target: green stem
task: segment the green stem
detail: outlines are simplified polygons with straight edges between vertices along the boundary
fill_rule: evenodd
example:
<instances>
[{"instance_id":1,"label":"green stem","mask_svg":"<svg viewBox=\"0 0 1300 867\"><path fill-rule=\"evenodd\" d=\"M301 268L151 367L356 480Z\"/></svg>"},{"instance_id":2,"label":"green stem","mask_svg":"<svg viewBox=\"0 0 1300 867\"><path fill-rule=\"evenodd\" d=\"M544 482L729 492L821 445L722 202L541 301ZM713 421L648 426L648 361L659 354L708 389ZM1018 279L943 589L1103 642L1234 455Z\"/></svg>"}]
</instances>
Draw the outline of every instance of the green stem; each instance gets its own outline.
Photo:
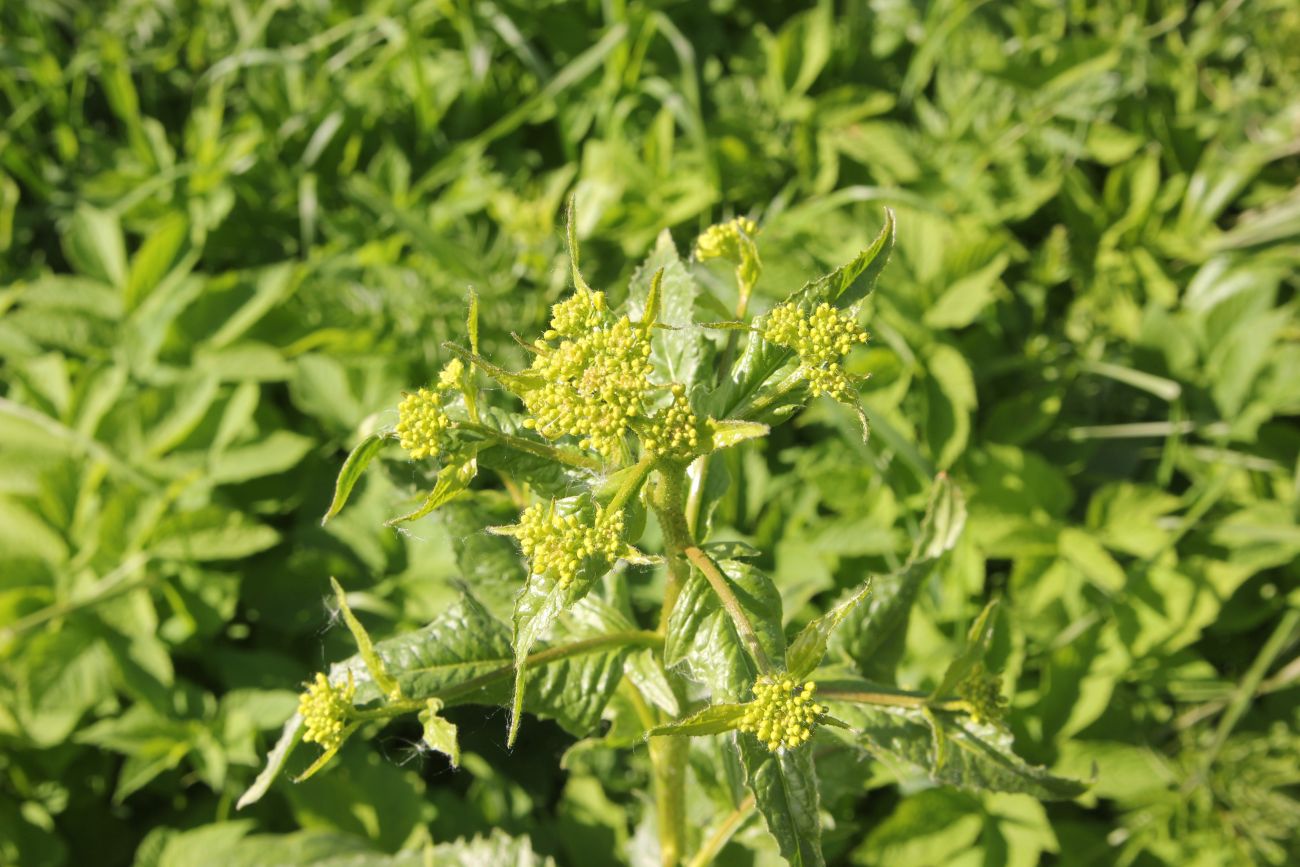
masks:
<instances>
[{"instance_id":1,"label":"green stem","mask_svg":"<svg viewBox=\"0 0 1300 867\"><path fill-rule=\"evenodd\" d=\"M668 565L668 579L665 589L659 627L661 633L665 631L675 603L690 573L690 568L684 557L685 549L694 544L692 534L685 518L684 467L676 463L664 462L659 465L659 481L652 504L659 519L664 536L665 555Z\"/></svg>"},{"instance_id":2,"label":"green stem","mask_svg":"<svg viewBox=\"0 0 1300 867\"><path fill-rule=\"evenodd\" d=\"M699 547L692 545L685 549L685 555L700 571L708 581L736 628L741 638L762 674L769 674L773 672L773 665L762 647L752 624L731 588L730 583L718 565Z\"/></svg>"},{"instance_id":3,"label":"green stem","mask_svg":"<svg viewBox=\"0 0 1300 867\"><path fill-rule=\"evenodd\" d=\"M934 701L924 694L898 692L843 691L831 689L819 689L816 696L827 700L895 707L918 709L929 707L937 710L954 712L970 710L969 705L963 700L957 699Z\"/></svg>"},{"instance_id":4,"label":"green stem","mask_svg":"<svg viewBox=\"0 0 1300 867\"><path fill-rule=\"evenodd\" d=\"M690 567L684 556L685 549L693 545L693 538L685 516L685 465L677 461L663 460L656 463L658 482L653 489L651 501L664 534L664 551L668 566L668 575L657 634L665 634L673 609L690 572ZM676 867L683 855L683 842L685 835L685 782L689 745L685 737L651 738L649 749L655 785L661 856L664 867Z\"/></svg>"},{"instance_id":5,"label":"green stem","mask_svg":"<svg viewBox=\"0 0 1300 867\"><path fill-rule=\"evenodd\" d=\"M627 479L622 484L606 508L606 512L615 512L622 508L625 504L640 488L642 483L654 466L654 458L650 456L644 456L633 468Z\"/></svg>"},{"instance_id":6,"label":"green stem","mask_svg":"<svg viewBox=\"0 0 1300 867\"><path fill-rule=\"evenodd\" d=\"M740 414L741 418L748 420L756 419L770 406L786 396L806 380L801 366L786 376L775 389L753 402Z\"/></svg>"},{"instance_id":7,"label":"green stem","mask_svg":"<svg viewBox=\"0 0 1300 867\"><path fill-rule=\"evenodd\" d=\"M699 532L700 515L703 502L705 481L707 477L710 455L701 455L693 461L687 471L689 482L686 498L685 517L688 532L693 536Z\"/></svg>"},{"instance_id":8,"label":"green stem","mask_svg":"<svg viewBox=\"0 0 1300 867\"><path fill-rule=\"evenodd\" d=\"M524 662L525 669L593 652L607 646L636 645L647 647L660 647L664 639L656 632L641 630L630 630L612 633L539 651L529 655ZM509 681L514 678L515 670L514 665L507 665L449 688L435 696L446 700L457 699L502 681Z\"/></svg>"},{"instance_id":9,"label":"green stem","mask_svg":"<svg viewBox=\"0 0 1300 867\"><path fill-rule=\"evenodd\" d=\"M713 863L717 855L755 808L756 804L756 797L751 792L724 820L709 838L701 846L689 863L687 867L707 867Z\"/></svg>"},{"instance_id":10,"label":"green stem","mask_svg":"<svg viewBox=\"0 0 1300 867\"><path fill-rule=\"evenodd\" d=\"M509 434L472 422L458 422L457 428L477 433L508 447L546 459L555 461L576 468L595 471L601 468L600 462L589 456L572 449L556 447L515 435Z\"/></svg>"},{"instance_id":11,"label":"green stem","mask_svg":"<svg viewBox=\"0 0 1300 867\"><path fill-rule=\"evenodd\" d=\"M134 554L99 582L99 589L85 598L67 601L48 606L23 617L0 629L0 642L5 642L55 619L67 616L152 584L160 576L147 574L134 580L128 580L128 576L146 563L149 558L143 554Z\"/></svg>"}]
</instances>

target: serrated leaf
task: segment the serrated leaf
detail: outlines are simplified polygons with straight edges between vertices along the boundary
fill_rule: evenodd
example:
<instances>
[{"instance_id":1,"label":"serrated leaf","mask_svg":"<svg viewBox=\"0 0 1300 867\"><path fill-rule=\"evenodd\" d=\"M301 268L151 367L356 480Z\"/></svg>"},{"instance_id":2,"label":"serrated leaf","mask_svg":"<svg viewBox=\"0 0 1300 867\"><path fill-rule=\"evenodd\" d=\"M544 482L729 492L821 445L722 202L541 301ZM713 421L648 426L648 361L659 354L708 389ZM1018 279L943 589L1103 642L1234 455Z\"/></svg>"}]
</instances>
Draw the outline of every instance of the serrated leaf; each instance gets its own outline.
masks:
<instances>
[{"instance_id":1,"label":"serrated leaf","mask_svg":"<svg viewBox=\"0 0 1300 867\"><path fill-rule=\"evenodd\" d=\"M787 664L790 675L796 680L802 680L815 670L825 656L829 640L836 629L870 593L873 582L869 578L860 588L830 611L809 622L794 639L787 652Z\"/></svg>"},{"instance_id":2,"label":"serrated leaf","mask_svg":"<svg viewBox=\"0 0 1300 867\"><path fill-rule=\"evenodd\" d=\"M734 624L706 579L696 572L687 582L673 608L665 634L664 663L671 669L683 664L688 676L707 685L713 701L734 702L746 697L759 673L744 646ZM734 561L721 561L719 565L728 577L738 601L754 626L761 646L775 665L782 668L785 655L784 635L781 630L782 616L781 597L771 579L756 568Z\"/></svg>"},{"instance_id":3,"label":"serrated leaf","mask_svg":"<svg viewBox=\"0 0 1300 867\"><path fill-rule=\"evenodd\" d=\"M924 584L930 579L945 553L955 545L965 524L966 510L964 497L948 476L942 473L935 480L921 529L907 563L898 571L875 579L873 591L866 605L860 606L844 620L833 641L859 664L864 674L883 679L891 679L893 666L901 652L911 607Z\"/></svg>"},{"instance_id":4,"label":"serrated leaf","mask_svg":"<svg viewBox=\"0 0 1300 867\"><path fill-rule=\"evenodd\" d=\"M337 477L333 499L328 510L321 520L322 526L341 511L368 465L380 452L388 440L388 436L380 433L373 433L365 438L349 453Z\"/></svg>"},{"instance_id":5,"label":"serrated leaf","mask_svg":"<svg viewBox=\"0 0 1300 867\"><path fill-rule=\"evenodd\" d=\"M846 307L859 301L871 293L880 274L889 260L895 242L896 230L894 214L891 208L885 208L885 219L880 232L868 247L850 262L807 284L792 296L790 300L807 301L829 301L839 307Z\"/></svg>"},{"instance_id":6,"label":"serrated leaf","mask_svg":"<svg viewBox=\"0 0 1300 867\"><path fill-rule=\"evenodd\" d=\"M772 753L750 736L738 734L736 738L748 786L755 796L756 806L765 819L769 832L775 837L782 855L794 867L814 867L825 863L821 848L820 801L812 748L807 743L799 748Z\"/></svg>"},{"instance_id":7,"label":"serrated leaf","mask_svg":"<svg viewBox=\"0 0 1300 867\"><path fill-rule=\"evenodd\" d=\"M726 703L709 706L684 719L655 727L648 732L649 736L681 735L686 736L699 736L717 734L735 730L746 712L747 704Z\"/></svg>"},{"instance_id":8,"label":"serrated leaf","mask_svg":"<svg viewBox=\"0 0 1300 867\"><path fill-rule=\"evenodd\" d=\"M992 726L983 726L941 714L934 715L945 745L944 761L940 764L935 753L935 739L929 726L917 718L904 712L855 705L851 708L837 703L836 708L858 731L859 742L887 763L902 763L905 769L922 773L934 783L972 790L1028 794L1042 800L1066 800L1074 798L1088 790L1085 783L1052 775L1047 769L1029 764L1013 753L1011 734Z\"/></svg>"},{"instance_id":9,"label":"serrated leaf","mask_svg":"<svg viewBox=\"0 0 1300 867\"><path fill-rule=\"evenodd\" d=\"M414 521L426 516L447 503L467 489L477 474L477 461L475 457L461 462L444 464L439 471L434 487L419 508L409 513L386 521L384 526L395 526L399 524Z\"/></svg>"},{"instance_id":10,"label":"serrated leaf","mask_svg":"<svg viewBox=\"0 0 1300 867\"><path fill-rule=\"evenodd\" d=\"M449 706L468 703L500 704L507 695L503 678L490 683L479 683L484 677L511 665L512 658L507 628L470 595L464 593L458 601L425 627L374 643L374 651L384 668L399 682L403 695L417 699L439 696ZM356 684L355 704L363 705L380 697L383 691L372 681L368 667L359 654L330 667L331 681L344 682L350 672Z\"/></svg>"},{"instance_id":11,"label":"serrated leaf","mask_svg":"<svg viewBox=\"0 0 1300 867\"><path fill-rule=\"evenodd\" d=\"M566 587L561 588L553 577L531 574L516 599L513 619L514 627L513 643L515 671L515 683L507 741L508 746L514 744L524 703L527 675L525 661L532 648L546 633L561 613L586 595L599 577L588 561L580 568L578 573Z\"/></svg>"}]
</instances>

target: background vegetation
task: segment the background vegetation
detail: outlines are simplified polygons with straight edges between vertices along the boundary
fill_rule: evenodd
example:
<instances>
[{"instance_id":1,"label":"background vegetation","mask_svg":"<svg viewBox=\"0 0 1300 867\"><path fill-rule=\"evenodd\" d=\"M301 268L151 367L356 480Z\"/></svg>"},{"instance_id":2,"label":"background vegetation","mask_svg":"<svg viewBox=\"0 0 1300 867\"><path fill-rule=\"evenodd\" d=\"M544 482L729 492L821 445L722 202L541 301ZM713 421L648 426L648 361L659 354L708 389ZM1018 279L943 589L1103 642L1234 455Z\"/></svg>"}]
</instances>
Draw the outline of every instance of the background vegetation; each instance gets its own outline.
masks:
<instances>
[{"instance_id":1,"label":"background vegetation","mask_svg":"<svg viewBox=\"0 0 1300 867\"><path fill-rule=\"evenodd\" d=\"M1062 773L1096 780L1087 796L1061 804L935 788L888 764L864 763L827 782L827 858L846 864L1232 864L1300 861L1300 703L1296 699L1300 588L1300 300L1300 9L1294 2L681 2L312 2L11 0L0 4L0 863L32 864L302 863L423 848L484 863L636 863L646 829L645 767L611 765L603 749L533 719L507 754L504 714L457 709L466 754L459 772L415 749L417 729L349 745L335 769L299 787L284 781L251 810L233 811L308 675L352 650L324 604L334 574L376 637L427 623L466 580L484 600L508 610L510 597L473 514L451 508L400 533L375 529L418 490L371 476L342 517L320 528L341 458L363 433L393 422L400 391L428 381L462 322L468 286L483 296L484 346L508 355L510 332L533 333L566 285L561 203L576 188L587 279L617 292L666 227L683 247L704 225L740 213L761 223L759 307L856 254L879 231L884 204L898 214L898 247L873 298L863 400L874 434L863 446L853 416L826 400L765 446L740 450L745 480L719 515L731 534L764 550L793 626L805 622L866 575L895 567L909 546L933 474L948 471L971 504L966 534L912 611L898 682L931 687L986 599L1002 596L996 657L1007 673L1017 751ZM726 864L772 864L774 846L752 818L720 857ZM725 298L726 269L698 271Z\"/></svg>"}]
</instances>

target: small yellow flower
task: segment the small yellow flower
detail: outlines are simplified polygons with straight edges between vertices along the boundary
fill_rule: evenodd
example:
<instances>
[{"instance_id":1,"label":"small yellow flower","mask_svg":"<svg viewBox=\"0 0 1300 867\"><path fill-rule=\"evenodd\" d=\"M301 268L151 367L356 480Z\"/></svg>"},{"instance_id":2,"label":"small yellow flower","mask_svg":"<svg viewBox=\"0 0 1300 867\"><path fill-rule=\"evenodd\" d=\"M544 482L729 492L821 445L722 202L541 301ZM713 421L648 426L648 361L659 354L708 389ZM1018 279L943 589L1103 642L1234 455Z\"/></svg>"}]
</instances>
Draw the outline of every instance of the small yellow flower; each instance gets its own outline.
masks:
<instances>
[{"instance_id":1,"label":"small yellow flower","mask_svg":"<svg viewBox=\"0 0 1300 867\"><path fill-rule=\"evenodd\" d=\"M786 302L770 311L763 320L762 336L769 341L794 350L798 354L813 395L827 394L840 401L849 393L850 383L841 362L854 345L867 342L868 336L852 313L838 310L824 301L810 314L806 314L793 302Z\"/></svg>"},{"instance_id":2,"label":"small yellow flower","mask_svg":"<svg viewBox=\"0 0 1300 867\"><path fill-rule=\"evenodd\" d=\"M801 685L787 674L760 676L753 687L754 697L740 723L739 731L753 733L772 753L782 749L793 749L808 741L825 708L811 700L817 686L811 680Z\"/></svg>"},{"instance_id":3,"label":"small yellow flower","mask_svg":"<svg viewBox=\"0 0 1300 867\"><path fill-rule=\"evenodd\" d=\"M561 589L567 588L576 577L584 562L593 557L606 566L612 565L622 551L623 544L624 520L622 511L606 513L598 509L593 520L588 522L576 514L559 515L553 503L532 505L522 513L515 533L535 575L552 575Z\"/></svg>"},{"instance_id":4,"label":"small yellow flower","mask_svg":"<svg viewBox=\"0 0 1300 867\"><path fill-rule=\"evenodd\" d=\"M323 673L317 673L315 680L300 697L298 712L303 718L305 726L304 741L317 743L325 750L335 749L341 745L344 731L353 707L352 702L355 692L355 683L349 671L347 685L335 687Z\"/></svg>"}]
</instances>

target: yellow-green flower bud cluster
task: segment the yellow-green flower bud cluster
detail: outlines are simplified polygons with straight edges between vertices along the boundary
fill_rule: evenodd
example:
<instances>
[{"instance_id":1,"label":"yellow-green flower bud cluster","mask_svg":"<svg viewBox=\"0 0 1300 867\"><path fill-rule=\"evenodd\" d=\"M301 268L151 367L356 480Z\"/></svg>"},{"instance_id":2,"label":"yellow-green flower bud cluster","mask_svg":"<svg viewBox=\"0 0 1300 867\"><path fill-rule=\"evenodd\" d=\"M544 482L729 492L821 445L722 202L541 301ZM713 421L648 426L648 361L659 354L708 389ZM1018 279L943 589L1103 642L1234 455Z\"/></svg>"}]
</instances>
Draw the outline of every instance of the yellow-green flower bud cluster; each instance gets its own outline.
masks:
<instances>
[{"instance_id":1,"label":"yellow-green flower bud cluster","mask_svg":"<svg viewBox=\"0 0 1300 867\"><path fill-rule=\"evenodd\" d=\"M609 317L609 313L604 292L580 289L567 299L552 306L550 328L544 335L545 339L551 340L561 337L578 337L606 324Z\"/></svg>"},{"instance_id":2,"label":"yellow-green flower bud cluster","mask_svg":"<svg viewBox=\"0 0 1300 867\"><path fill-rule=\"evenodd\" d=\"M440 393L426 388L422 388L412 394L406 394L398 408L399 418L396 430L402 447L416 460L437 455L440 450L440 439L451 423L443 410Z\"/></svg>"},{"instance_id":3,"label":"yellow-green flower bud cluster","mask_svg":"<svg viewBox=\"0 0 1300 867\"><path fill-rule=\"evenodd\" d=\"M850 388L850 383L841 362L855 344L865 343L869 337L852 313L839 310L824 301L810 314L806 314L792 301L772 309L764 319L762 330L764 339L796 351L814 396L825 393L837 399L843 399Z\"/></svg>"},{"instance_id":4,"label":"yellow-green flower bud cluster","mask_svg":"<svg viewBox=\"0 0 1300 867\"><path fill-rule=\"evenodd\" d=\"M642 439L642 444L647 454L685 459L696 455L699 444L699 420L690 405L684 385L674 384L671 388L673 399L671 404L654 417Z\"/></svg>"},{"instance_id":5,"label":"yellow-green flower bud cluster","mask_svg":"<svg viewBox=\"0 0 1300 867\"><path fill-rule=\"evenodd\" d=\"M606 514L598 510L593 521L587 522L577 514L562 515L549 503L530 506L522 513L515 533L535 575L552 575L560 589L567 588L576 577L584 561L594 557L606 564L613 564L623 549L624 516L621 510Z\"/></svg>"},{"instance_id":6,"label":"yellow-green flower bud cluster","mask_svg":"<svg viewBox=\"0 0 1300 867\"><path fill-rule=\"evenodd\" d=\"M745 217L738 217L730 221L712 226L697 238L695 249L695 257L701 261L717 258L724 258L737 263L741 263L744 255L740 242L740 233L752 239L757 234L758 228L753 221Z\"/></svg>"},{"instance_id":7,"label":"yellow-green flower bud cluster","mask_svg":"<svg viewBox=\"0 0 1300 867\"><path fill-rule=\"evenodd\" d=\"M825 708L811 700L817 686L811 680L801 685L787 674L772 676L760 676L753 687L754 699L749 705L739 725L739 731L753 733L772 753L782 748L792 749L808 741Z\"/></svg>"},{"instance_id":8,"label":"yellow-green flower bud cluster","mask_svg":"<svg viewBox=\"0 0 1300 867\"><path fill-rule=\"evenodd\" d=\"M438 375L437 386L438 390L445 391L459 388L465 369L463 362L458 358L452 358L443 368Z\"/></svg>"},{"instance_id":9,"label":"yellow-green flower bud cluster","mask_svg":"<svg viewBox=\"0 0 1300 867\"><path fill-rule=\"evenodd\" d=\"M298 711L303 718L305 726L304 741L317 743L325 750L334 749L341 745L344 731L353 706L352 702L355 692L355 684L350 672L346 686L334 686L324 673L318 673L314 681L300 697Z\"/></svg>"},{"instance_id":10,"label":"yellow-green flower bud cluster","mask_svg":"<svg viewBox=\"0 0 1300 867\"><path fill-rule=\"evenodd\" d=\"M970 716L978 724L1000 721L1004 718L1004 713L1008 702L1001 692L1000 678L989 673L980 662L974 666L970 672L957 687L957 693L966 702Z\"/></svg>"},{"instance_id":11,"label":"yellow-green flower bud cluster","mask_svg":"<svg viewBox=\"0 0 1300 867\"><path fill-rule=\"evenodd\" d=\"M532 416L524 425L553 440L567 434L579 437L581 447L594 449L607 457L616 457L622 452L625 435L631 420L643 413L652 365L649 360L651 346L648 332L624 316L612 324L590 330L551 349L543 349L530 367L543 381L543 386L525 393L522 400Z\"/></svg>"}]
</instances>

